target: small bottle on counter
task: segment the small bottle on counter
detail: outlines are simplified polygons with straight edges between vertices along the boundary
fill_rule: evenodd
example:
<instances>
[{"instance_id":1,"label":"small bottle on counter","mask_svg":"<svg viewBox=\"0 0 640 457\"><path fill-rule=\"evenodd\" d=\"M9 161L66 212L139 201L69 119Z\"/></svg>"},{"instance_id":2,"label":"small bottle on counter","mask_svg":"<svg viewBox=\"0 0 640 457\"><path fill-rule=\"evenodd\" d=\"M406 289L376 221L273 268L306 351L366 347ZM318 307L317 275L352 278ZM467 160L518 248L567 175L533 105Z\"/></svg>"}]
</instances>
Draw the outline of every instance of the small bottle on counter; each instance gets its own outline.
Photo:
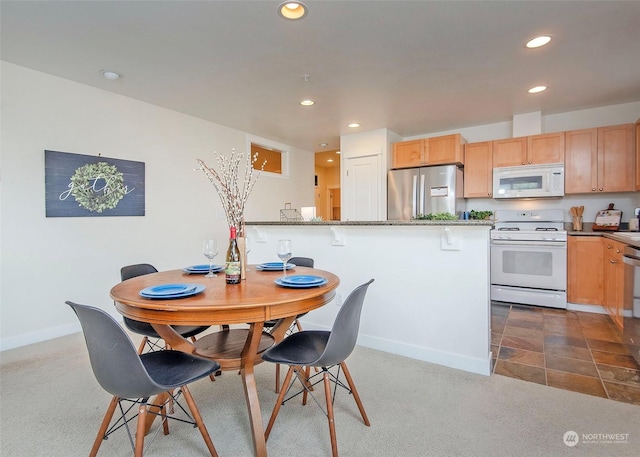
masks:
<instances>
[{"instance_id":1,"label":"small bottle on counter","mask_svg":"<svg viewBox=\"0 0 640 457\"><path fill-rule=\"evenodd\" d=\"M240 284L241 280L241 258L236 236L236 227L230 227L230 241L226 256L225 271L226 284Z\"/></svg>"}]
</instances>

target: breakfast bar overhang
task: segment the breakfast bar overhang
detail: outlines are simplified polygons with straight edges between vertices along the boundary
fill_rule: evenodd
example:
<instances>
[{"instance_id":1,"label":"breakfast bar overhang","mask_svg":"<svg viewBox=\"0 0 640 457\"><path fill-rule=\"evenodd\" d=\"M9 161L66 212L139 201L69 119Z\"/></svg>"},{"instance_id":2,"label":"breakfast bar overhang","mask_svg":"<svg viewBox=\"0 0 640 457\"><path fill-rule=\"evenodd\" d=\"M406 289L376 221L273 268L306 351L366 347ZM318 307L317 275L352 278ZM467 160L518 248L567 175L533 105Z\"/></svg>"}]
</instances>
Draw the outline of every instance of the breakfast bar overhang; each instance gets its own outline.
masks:
<instances>
[{"instance_id":1,"label":"breakfast bar overhang","mask_svg":"<svg viewBox=\"0 0 640 457\"><path fill-rule=\"evenodd\" d=\"M358 344L364 346L412 358L489 376L491 369L491 324L489 261L490 249L489 232L494 222L487 220L473 221L370 221L284 222L246 222L247 236L252 239L248 262L252 264L274 260L278 239L292 239L294 256L314 257L316 267L334 272L342 279L333 303L309 313L302 320L304 329L330 329L339 308L347 293L365 280L375 277L362 316Z\"/></svg>"}]
</instances>

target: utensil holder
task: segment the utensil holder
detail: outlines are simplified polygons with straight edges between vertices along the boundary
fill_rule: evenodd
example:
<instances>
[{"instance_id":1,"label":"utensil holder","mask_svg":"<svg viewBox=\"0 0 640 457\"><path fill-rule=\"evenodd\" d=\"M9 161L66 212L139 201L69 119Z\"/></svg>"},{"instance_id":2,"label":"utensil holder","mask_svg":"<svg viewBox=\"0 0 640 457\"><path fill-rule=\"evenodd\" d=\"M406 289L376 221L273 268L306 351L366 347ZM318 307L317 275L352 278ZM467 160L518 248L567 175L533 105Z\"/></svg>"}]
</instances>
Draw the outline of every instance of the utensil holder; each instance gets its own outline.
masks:
<instances>
[{"instance_id":1,"label":"utensil holder","mask_svg":"<svg viewBox=\"0 0 640 457\"><path fill-rule=\"evenodd\" d=\"M573 230L576 231L582 231L583 229L583 217L581 216L573 216Z\"/></svg>"}]
</instances>

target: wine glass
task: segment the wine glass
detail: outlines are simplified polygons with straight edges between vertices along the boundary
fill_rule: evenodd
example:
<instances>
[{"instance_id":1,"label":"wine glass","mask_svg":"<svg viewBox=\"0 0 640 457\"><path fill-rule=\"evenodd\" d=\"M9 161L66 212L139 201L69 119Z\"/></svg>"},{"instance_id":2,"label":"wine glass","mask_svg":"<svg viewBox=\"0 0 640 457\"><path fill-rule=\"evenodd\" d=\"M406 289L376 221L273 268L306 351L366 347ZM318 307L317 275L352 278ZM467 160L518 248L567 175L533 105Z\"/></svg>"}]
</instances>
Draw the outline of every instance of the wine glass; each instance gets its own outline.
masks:
<instances>
[{"instance_id":1,"label":"wine glass","mask_svg":"<svg viewBox=\"0 0 640 457\"><path fill-rule=\"evenodd\" d=\"M280 259L283 263L283 275L286 276L286 268L288 260L292 257L291 240L287 239L278 240L277 249L277 254Z\"/></svg>"},{"instance_id":2,"label":"wine glass","mask_svg":"<svg viewBox=\"0 0 640 457\"><path fill-rule=\"evenodd\" d=\"M203 253L205 257L209 260L209 271L207 275L204 276L208 278L217 277L217 275L213 273L213 259L218 255L218 249L216 240L210 239L205 241L203 247Z\"/></svg>"}]
</instances>

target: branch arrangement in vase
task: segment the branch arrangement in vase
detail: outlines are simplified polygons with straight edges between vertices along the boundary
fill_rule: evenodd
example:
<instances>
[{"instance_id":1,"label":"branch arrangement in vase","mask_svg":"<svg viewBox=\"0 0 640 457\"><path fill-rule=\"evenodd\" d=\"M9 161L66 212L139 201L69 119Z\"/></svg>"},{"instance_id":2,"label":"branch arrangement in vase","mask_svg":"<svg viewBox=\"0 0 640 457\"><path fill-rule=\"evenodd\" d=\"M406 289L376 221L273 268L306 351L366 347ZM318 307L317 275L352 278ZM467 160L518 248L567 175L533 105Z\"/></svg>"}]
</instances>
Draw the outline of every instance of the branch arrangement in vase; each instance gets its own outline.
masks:
<instances>
[{"instance_id":1,"label":"branch arrangement in vase","mask_svg":"<svg viewBox=\"0 0 640 457\"><path fill-rule=\"evenodd\" d=\"M233 148L231 154L227 156L213 152L217 162L217 170L207 165L200 159L196 159L201 169L213 185L221 201L229 227L235 227L237 231L243 235L244 206L261 172L266 164L266 159L258 171L253 166L258 157L257 153L252 156L250 152L238 153ZM244 163L244 169L240 166Z\"/></svg>"}]
</instances>

